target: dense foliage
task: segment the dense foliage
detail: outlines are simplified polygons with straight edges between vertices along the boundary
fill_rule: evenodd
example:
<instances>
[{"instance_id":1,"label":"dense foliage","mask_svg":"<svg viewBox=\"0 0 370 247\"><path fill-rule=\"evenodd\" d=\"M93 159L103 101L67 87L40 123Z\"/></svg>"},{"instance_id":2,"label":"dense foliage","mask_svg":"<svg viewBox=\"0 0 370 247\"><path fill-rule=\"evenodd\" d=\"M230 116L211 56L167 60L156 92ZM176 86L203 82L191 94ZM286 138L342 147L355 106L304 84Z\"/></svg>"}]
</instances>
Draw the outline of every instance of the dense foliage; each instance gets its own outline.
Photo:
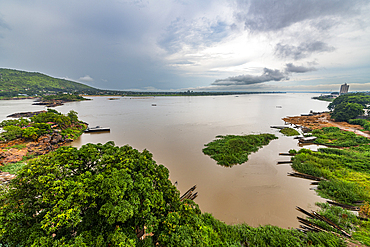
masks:
<instances>
[{"instance_id":1,"label":"dense foliage","mask_svg":"<svg viewBox=\"0 0 370 247\"><path fill-rule=\"evenodd\" d=\"M370 201L370 145L364 145L359 147L355 147L348 150L335 149L331 148L325 148L319 149L319 152L314 152L310 150L304 149L299 150L298 154L293 159L293 169L303 173L327 179L327 181L321 181L318 188L321 195L325 197L330 198L343 203L351 204L355 201L362 200Z\"/></svg>"},{"instance_id":2,"label":"dense foliage","mask_svg":"<svg viewBox=\"0 0 370 247\"><path fill-rule=\"evenodd\" d=\"M36 94L41 95L50 92L73 92L77 91L82 92L94 92L98 90L83 84L62 79L55 78L36 72L30 72L8 69L1 69L0 67L0 72L2 76L2 80L0 84L0 96L13 97L19 94L35 95Z\"/></svg>"},{"instance_id":3,"label":"dense foliage","mask_svg":"<svg viewBox=\"0 0 370 247\"><path fill-rule=\"evenodd\" d=\"M48 109L48 111L41 113L30 118L30 120L22 118L9 120L5 120L0 123L0 127L2 127L5 132L0 133L0 140L9 141L21 138L36 140L41 136L46 134L50 134L54 131L59 131L63 137L71 139L75 139L83 133L83 131L87 126L79 120L76 112L72 110L66 115L64 115L52 109Z\"/></svg>"},{"instance_id":4,"label":"dense foliage","mask_svg":"<svg viewBox=\"0 0 370 247\"><path fill-rule=\"evenodd\" d=\"M329 110L333 110L339 105L343 103L354 103L362 105L363 108L368 107L366 106L370 104L370 95L367 95L363 93L346 93L348 94L343 94L333 100L333 102L329 104L328 108Z\"/></svg>"},{"instance_id":5,"label":"dense foliage","mask_svg":"<svg viewBox=\"0 0 370 247\"><path fill-rule=\"evenodd\" d=\"M318 189L319 195L345 204L352 204L357 201L365 201L365 205L362 210L370 218L370 209L369 205L370 201L370 145L361 145L356 147L352 147L348 149L322 148L317 153L310 150L304 149L299 150L297 155L293 159L293 163L292 167L297 171L314 176L321 177L326 179L319 182ZM350 226L352 229L354 224L359 224L361 227L353 234L354 238L369 246L370 244L370 221L363 221L357 222L352 220ZM335 219L329 218L335 222Z\"/></svg>"},{"instance_id":6,"label":"dense foliage","mask_svg":"<svg viewBox=\"0 0 370 247\"><path fill-rule=\"evenodd\" d=\"M300 133L296 130L292 128L284 128L280 130L281 133L287 136L293 136L300 135Z\"/></svg>"},{"instance_id":7,"label":"dense foliage","mask_svg":"<svg viewBox=\"0 0 370 247\"><path fill-rule=\"evenodd\" d=\"M53 101L60 101L67 102L78 101L87 100L87 99L83 97L78 95L79 94L71 94L67 93L67 94L60 93L55 95L50 95L44 96L42 97L42 101L50 102Z\"/></svg>"},{"instance_id":8,"label":"dense foliage","mask_svg":"<svg viewBox=\"0 0 370 247\"><path fill-rule=\"evenodd\" d=\"M349 122L351 124L358 125L360 125L365 129L363 130L370 131L370 121L365 119L350 119Z\"/></svg>"},{"instance_id":9,"label":"dense foliage","mask_svg":"<svg viewBox=\"0 0 370 247\"><path fill-rule=\"evenodd\" d=\"M328 146L341 147L345 147L356 146L362 144L370 143L369 139L365 137L357 135L353 132L349 131L343 131L336 127L325 127L321 129L317 129L312 131L312 135L317 137L317 138L314 142L315 144L319 144Z\"/></svg>"},{"instance_id":10,"label":"dense foliage","mask_svg":"<svg viewBox=\"0 0 370 247\"><path fill-rule=\"evenodd\" d=\"M337 121L347 121L356 117L363 114L364 113L363 106L359 104L355 103L351 103L343 102L336 106L331 114L331 118L336 120Z\"/></svg>"},{"instance_id":11,"label":"dense foliage","mask_svg":"<svg viewBox=\"0 0 370 247\"><path fill-rule=\"evenodd\" d=\"M331 234L325 233L311 233L305 234L296 230L287 230L272 226L253 228L244 224L232 226L215 219L209 214L202 214L196 204L190 200L180 201L178 189L170 183L168 170L163 165L157 165L148 151L140 152L128 146L117 147L111 142L104 144L87 144L78 149L71 147L63 147L54 152L34 159L22 169L8 187L2 187L0 198L0 243L4 246L308 246L346 246L343 240ZM137 230L144 229L147 234L141 241L137 236Z\"/></svg>"},{"instance_id":12,"label":"dense foliage","mask_svg":"<svg viewBox=\"0 0 370 247\"><path fill-rule=\"evenodd\" d=\"M238 136L234 135L218 136L215 138L219 138L205 145L207 147L203 149L203 153L210 156L213 159L217 161L217 164L230 167L236 164L241 164L247 161L249 155L253 152L257 152L259 148L265 145L268 145L270 141L278 138L272 134L260 134L258 135L250 135Z\"/></svg>"}]
</instances>

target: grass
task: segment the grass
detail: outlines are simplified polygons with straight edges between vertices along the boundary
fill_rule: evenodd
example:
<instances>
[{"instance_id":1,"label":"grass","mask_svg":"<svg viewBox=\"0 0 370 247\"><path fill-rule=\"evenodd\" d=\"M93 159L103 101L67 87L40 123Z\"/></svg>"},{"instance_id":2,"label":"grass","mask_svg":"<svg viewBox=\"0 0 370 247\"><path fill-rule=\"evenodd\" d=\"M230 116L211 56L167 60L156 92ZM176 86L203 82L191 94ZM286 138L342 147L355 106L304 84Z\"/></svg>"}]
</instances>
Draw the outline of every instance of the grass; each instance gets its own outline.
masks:
<instances>
[{"instance_id":1,"label":"grass","mask_svg":"<svg viewBox=\"0 0 370 247\"><path fill-rule=\"evenodd\" d=\"M6 150L14 148L20 150L26 147L26 144L18 144L8 147L3 148Z\"/></svg>"},{"instance_id":2,"label":"grass","mask_svg":"<svg viewBox=\"0 0 370 247\"><path fill-rule=\"evenodd\" d=\"M300 133L296 130L292 128L284 128L280 130L281 133L287 136L293 136L300 135Z\"/></svg>"},{"instance_id":3,"label":"grass","mask_svg":"<svg viewBox=\"0 0 370 247\"><path fill-rule=\"evenodd\" d=\"M275 226L268 225L257 227L251 227L245 224L232 225L228 225L216 219L211 215L205 212L201 217L206 226L209 226L215 233L218 239L222 241L223 245L214 245L217 246L267 246L265 247L274 246L337 246L335 247L343 246L347 246L344 240L332 234L323 232L315 233L310 232L306 234L298 231L295 229L285 229Z\"/></svg>"},{"instance_id":4,"label":"grass","mask_svg":"<svg viewBox=\"0 0 370 247\"><path fill-rule=\"evenodd\" d=\"M312 135L317 137L317 139L313 143L317 144L336 147L345 147L358 146L358 145L370 143L369 139L365 137L356 135L355 133L348 131L343 131L336 127L325 127L320 130L321 129L317 129L312 131Z\"/></svg>"},{"instance_id":5,"label":"grass","mask_svg":"<svg viewBox=\"0 0 370 247\"><path fill-rule=\"evenodd\" d=\"M365 200L370 201L370 158L368 153L359 151L355 148L347 150L342 150L330 148L319 149L319 152L312 152L311 150L301 149L296 156L293 157L293 162L292 167L297 171L319 177L323 177L330 181L323 181L319 183L318 190L319 194L323 196L343 203L352 204L353 201L360 200Z\"/></svg>"},{"instance_id":6,"label":"grass","mask_svg":"<svg viewBox=\"0 0 370 247\"><path fill-rule=\"evenodd\" d=\"M292 158L293 162L292 167L297 171L308 174L325 178L326 180L319 182L317 191L320 196L339 202L347 204L354 205L354 201L362 200L366 202L361 208L361 214L366 217L370 216L370 153L370 145L362 145L346 149L326 148L319 149L317 153L310 150L304 149L299 150L297 155ZM353 234L353 238L366 245L370 245L370 223L367 221L358 221L352 220L352 224L348 230L355 230L354 224L359 226ZM342 213L345 217L350 218L349 213Z\"/></svg>"},{"instance_id":7,"label":"grass","mask_svg":"<svg viewBox=\"0 0 370 247\"><path fill-rule=\"evenodd\" d=\"M248 135L238 136L234 135L218 136L215 138L219 138L205 145L207 147L203 149L203 153L210 156L212 159L216 160L219 165L230 167L236 164L241 164L247 161L250 153L260 150L258 149L265 145L268 145L270 141L278 138L272 134L260 134L258 135Z\"/></svg>"},{"instance_id":8,"label":"grass","mask_svg":"<svg viewBox=\"0 0 370 247\"><path fill-rule=\"evenodd\" d=\"M27 164L23 161L19 162L13 163L10 163L8 164L0 167L0 170L3 172L9 172L11 174L16 174L20 169Z\"/></svg>"}]
</instances>

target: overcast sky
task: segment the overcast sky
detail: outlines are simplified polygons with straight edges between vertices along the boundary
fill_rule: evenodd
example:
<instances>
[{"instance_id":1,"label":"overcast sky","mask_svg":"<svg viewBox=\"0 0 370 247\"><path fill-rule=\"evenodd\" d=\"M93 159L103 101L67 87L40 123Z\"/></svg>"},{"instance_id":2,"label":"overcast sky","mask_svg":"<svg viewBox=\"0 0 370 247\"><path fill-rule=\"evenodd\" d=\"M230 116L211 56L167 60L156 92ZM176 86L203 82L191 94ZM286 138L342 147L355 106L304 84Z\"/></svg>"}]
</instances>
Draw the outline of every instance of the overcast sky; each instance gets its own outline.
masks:
<instances>
[{"instance_id":1,"label":"overcast sky","mask_svg":"<svg viewBox=\"0 0 370 247\"><path fill-rule=\"evenodd\" d=\"M1 0L0 5L0 67L39 72L60 78L66 78L104 89L156 91L204 90L281 91L338 91L341 83L350 83L350 91L370 90L370 0L240 0L230 1L208 0L33 0Z\"/></svg>"}]
</instances>

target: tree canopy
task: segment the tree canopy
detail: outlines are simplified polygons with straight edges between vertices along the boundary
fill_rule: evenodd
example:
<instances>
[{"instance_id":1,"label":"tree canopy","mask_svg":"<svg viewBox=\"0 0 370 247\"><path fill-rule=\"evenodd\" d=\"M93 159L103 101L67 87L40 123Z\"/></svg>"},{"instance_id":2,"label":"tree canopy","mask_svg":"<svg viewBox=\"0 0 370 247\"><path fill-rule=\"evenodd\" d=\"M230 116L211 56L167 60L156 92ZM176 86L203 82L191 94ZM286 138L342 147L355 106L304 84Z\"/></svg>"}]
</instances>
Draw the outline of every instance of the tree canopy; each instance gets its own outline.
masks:
<instances>
[{"instance_id":1,"label":"tree canopy","mask_svg":"<svg viewBox=\"0 0 370 247\"><path fill-rule=\"evenodd\" d=\"M7 120L0 122L0 127L2 127L5 132L0 133L0 140L9 141L21 138L37 140L40 136L52 133L52 127L56 128L61 131L62 136L71 139L75 139L81 135L86 128L86 124L79 120L76 112L72 110L66 115L52 109L47 109L49 111L43 112L28 119L23 118Z\"/></svg>"},{"instance_id":2,"label":"tree canopy","mask_svg":"<svg viewBox=\"0 0 370 247\"><path fill-rule=\"evenodd\" d=\"M128 146L116 147L111 141L103 145L87 144L79 149L72 147L63 147L54 152L31 161L18 175L11 183L10 187L2 197L0 214L1 240L13 245L30 246L34 244L41 245L61 245L65 244L83 246L104 246L109 243L115 246L134 246L137 239L135 230L147 227L149 232L153 232L156 239L160 237L157 232L166 227L165 221L166 217L176 217L170 212L177 212L182 207L191 211L193 206L182 204L179 199L179 193L168 178L169 174L165 167L154 162L150 153L144 149L142 153Z\"/></svg>"},{"instance_id":3,"label":"tree canopy","mask_svg":"<svg viewBox=\"0 0 370 247\"><path fill-rule=\"evenodd\" d=\"M355 103L341 102L340 104L336 105L332 113L331 112L331 117L337 121L347 121L356 117L363 114L364 112L363 107L361 104Z\"/></svg>"},{"instance_id":4,"label":"tree canopy","mask_svg":"<svg viewBox=\"0 0 370 247\"><path fill-rule=\"evenodd\" d=\"M363 108L370 104L370 96L363 93L349 93L341 95L333 100L334 101L330 103L328 107L329 110L334 110L336 107L337 106L342 103L356 103L362 105Z\"/></svg>"}]
</instances>

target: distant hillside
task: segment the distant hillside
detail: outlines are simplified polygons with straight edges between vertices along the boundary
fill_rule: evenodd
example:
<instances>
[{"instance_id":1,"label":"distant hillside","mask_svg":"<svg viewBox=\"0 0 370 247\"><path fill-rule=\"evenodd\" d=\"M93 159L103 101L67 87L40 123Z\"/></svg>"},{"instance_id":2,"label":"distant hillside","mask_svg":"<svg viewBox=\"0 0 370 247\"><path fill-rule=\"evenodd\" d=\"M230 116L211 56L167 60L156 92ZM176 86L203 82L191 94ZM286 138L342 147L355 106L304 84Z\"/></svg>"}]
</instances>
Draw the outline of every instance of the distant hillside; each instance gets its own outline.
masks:
<instances>
[{"instance_id":1,"label":"distant hillside","mask_svg":"<svg viewBox=\"0 0 370 247\"><path fill-rule=\"evenodd\" d=\"M99 90L89 86L79 83L62 79L55 78L36 72L28 72L16 70L0 68L0 96L7 97L13 97L19 94L26 94L30 96L37 94L38 95L42 95L47 93L66 92L75 92L91 94L98 92Z\"/></svg>"}]
</instances>

